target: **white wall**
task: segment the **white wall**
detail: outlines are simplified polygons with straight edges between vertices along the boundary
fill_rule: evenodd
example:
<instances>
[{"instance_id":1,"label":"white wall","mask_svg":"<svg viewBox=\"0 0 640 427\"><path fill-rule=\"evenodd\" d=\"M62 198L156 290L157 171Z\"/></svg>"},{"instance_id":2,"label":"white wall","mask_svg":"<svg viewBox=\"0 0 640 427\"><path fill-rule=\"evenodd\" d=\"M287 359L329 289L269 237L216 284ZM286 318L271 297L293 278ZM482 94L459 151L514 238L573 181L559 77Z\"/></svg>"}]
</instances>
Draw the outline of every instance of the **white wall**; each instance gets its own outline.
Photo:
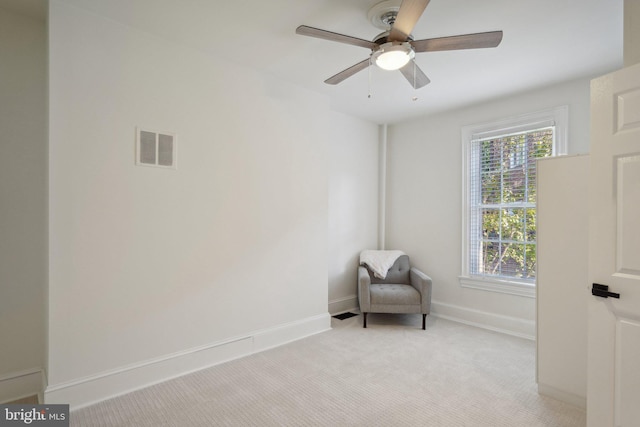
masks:
<instances>
[{"instance_id":1,"label":"white wall","mask_svg":"<svg viewBox=\"0 0 640 427\"><path fill-rule=\"evenodd\" d=\"M355 126L354 120L346 116L339 116L334 123L335 137L332 138L329 147L329 253L329 311L333 314L358 307L357 290L357 270L360 250L377 248L378 214L378 131L377 126L364 121Z\"/></svg>"},{"instance_id":2,"label":"white wall","mask_svg":"<svg viewBox=\"0 0 640 427\"><path fill-rule=\"evenodd\" d=\"M633 0L624 0L624 66L630 66L640 62L640 2Z\"/></svg>"},{"instance_id":3,"label":"white wall","mask_svg":"<svg viewBox=\"0 0 640 427\"><path fill-rule=\"evenodd\" d=\"M387 248L405 250L413 262L433 278L433 313L531 338L535 332L535 300L531 298L464 288L457 282L461 271L461 217L462 187L461 130L463 126L488 122L563 105L569 105L569 154L586 153L589 148L589 79L583 79L462 109L389 126L387 180L387 219L386 230Z\"/></svg>"},{"instance_id":4,"label":"white wall","mask_svg":"<svg viewBox=\"0 0 640 427\"><path fill-rule=\"evenodd\" d=\"M328 157L338 146L362 145L377 127L331 112L325 97L273 80L262 74L205 55L53 0L50 7L50 286L49 346L47 402L67 402L76 407L155 381L328 328L328 265L341 264L328 255ZM178 171L134 166L135 126L175 132L178 136ZM349 237L333 238L332 245Z\"/></svg>"},{"instance_id":5,"label":"white wall","mask_svg":"<svg viewBox=\"0 0 640 427\"><path fill-rule=\"evenodd\" d=\"M538 161L537 170L537 280L536 298L537 306L536 354L538 388L539 392L586 408L587 381L587 301L591 298L588 286L589 248L589 155L546 158Z\"/></svg>"},{"instance_id":6,"label":"white wall","mask_svg":"<svg viewBox=\"0 0 640 427\"><path fill-rule=\"evenodd\" d=\"M41 369L44 365L45 334L44 311L44 295L47 277L46 205L47 201L46 86L46 31L44 22L0 8L0 224L0 402L37 393L41 385Z\"/></svg>"}]
</instances>

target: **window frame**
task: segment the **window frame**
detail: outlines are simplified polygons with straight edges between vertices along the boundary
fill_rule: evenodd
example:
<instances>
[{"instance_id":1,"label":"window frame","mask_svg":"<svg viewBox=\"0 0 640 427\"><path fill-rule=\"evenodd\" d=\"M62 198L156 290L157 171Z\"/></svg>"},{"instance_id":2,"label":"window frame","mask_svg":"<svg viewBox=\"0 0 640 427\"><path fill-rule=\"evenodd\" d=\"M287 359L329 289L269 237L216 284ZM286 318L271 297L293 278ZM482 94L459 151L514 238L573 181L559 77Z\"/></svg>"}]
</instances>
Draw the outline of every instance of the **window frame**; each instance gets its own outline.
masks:
<instances>
[{"instance_id":1,"label":"window frame","mask_svg":"<svg viewBox=\"0 0 640 427\"><path fill-rule=\"evenodd\" d=\"M470 275L470 260L469 255L471 231L470 201L471 193L471 144L473 139L513 134L525 131L532 131L543 127L554 126L554 136L552 152L552 156L567 155L568 129L568 106L565 105L541 111L480 124L463 126L461 131L462 143L462 264L459 282L462 287L509 294L535 298L535 291L536 281L522 281L515 279Z\"/></svg>"}]
</instances>

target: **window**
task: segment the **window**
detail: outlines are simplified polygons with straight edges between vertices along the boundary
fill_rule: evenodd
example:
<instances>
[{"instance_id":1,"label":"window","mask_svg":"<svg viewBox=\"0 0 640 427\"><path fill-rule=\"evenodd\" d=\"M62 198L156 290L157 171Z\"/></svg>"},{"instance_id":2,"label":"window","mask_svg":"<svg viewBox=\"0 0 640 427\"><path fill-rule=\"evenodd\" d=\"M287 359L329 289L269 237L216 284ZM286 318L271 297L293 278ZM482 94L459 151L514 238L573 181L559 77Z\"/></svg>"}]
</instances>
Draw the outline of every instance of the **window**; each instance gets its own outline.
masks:
<instances>
[{"instance_id":1,"label":"window","mask_svg":"<svg viewBox=\"0 0 640 427\"><path fill-rule=\"evenodd\" d=\"M536 159L566 153L566 137L567 107L561 107L553 110L519 117L499 122L463 128L463 169L464 173L463 234L463 262L461 280L462 286L534 297L535 292L536 256Z\"/></svg>"}]
</instances>

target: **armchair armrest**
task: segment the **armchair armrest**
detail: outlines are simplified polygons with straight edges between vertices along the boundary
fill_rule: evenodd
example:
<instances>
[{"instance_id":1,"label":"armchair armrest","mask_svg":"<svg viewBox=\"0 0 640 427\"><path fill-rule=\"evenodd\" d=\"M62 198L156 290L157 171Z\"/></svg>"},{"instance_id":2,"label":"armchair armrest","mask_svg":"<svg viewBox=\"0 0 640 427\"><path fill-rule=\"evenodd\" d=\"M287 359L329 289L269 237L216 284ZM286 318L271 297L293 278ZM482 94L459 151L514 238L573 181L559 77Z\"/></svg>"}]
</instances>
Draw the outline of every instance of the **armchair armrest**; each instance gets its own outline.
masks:
<instances>
[{"instance_id":1,"label":"armchair armrest","mask_svg":"<svg viewBox=\"0 0 640 427\"><path fill-rule=\"evenodd\" d=\"M431 297L432 287L432 279L424 273L413 266L410 271L410 277L411 285L419 291L421 295L421 309L423 314L429 314L430 312Z\"/></svg>"},{"instance_id":2,"label":"armchair armrest","mask_svg":"<svg viewBox=\"0 0 640 427\"><path fill-rule=\"evenodd\" d=\"M369 312L371 307L370 300L370 289L371 280L368 272L366 268L362 266L358 266L358 295L360 308L363 313Z\"/></svg>"}]
</instances>

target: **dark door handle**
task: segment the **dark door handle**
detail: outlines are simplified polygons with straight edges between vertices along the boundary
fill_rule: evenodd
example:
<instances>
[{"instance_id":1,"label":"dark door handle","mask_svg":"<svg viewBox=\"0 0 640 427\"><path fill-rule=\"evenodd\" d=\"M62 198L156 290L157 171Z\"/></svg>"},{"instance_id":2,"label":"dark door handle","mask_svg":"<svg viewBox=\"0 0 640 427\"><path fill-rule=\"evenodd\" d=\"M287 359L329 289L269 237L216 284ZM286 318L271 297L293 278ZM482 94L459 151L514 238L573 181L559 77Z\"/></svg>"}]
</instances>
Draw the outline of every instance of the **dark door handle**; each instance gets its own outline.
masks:
<instances>
[{"instance_id":1,"label":"dark door handle","mask_svg":"<svg viewBox=\"0 0 640 427\"><path fill-rule=\"evenodd\" d=\"M605 298L611 297L614 298L620 298L620 294L611 292L608 291L609 287L606 285L599 284L595 283L593 283L592 291L592 295Z\"/></svg>"}]
</instances>

